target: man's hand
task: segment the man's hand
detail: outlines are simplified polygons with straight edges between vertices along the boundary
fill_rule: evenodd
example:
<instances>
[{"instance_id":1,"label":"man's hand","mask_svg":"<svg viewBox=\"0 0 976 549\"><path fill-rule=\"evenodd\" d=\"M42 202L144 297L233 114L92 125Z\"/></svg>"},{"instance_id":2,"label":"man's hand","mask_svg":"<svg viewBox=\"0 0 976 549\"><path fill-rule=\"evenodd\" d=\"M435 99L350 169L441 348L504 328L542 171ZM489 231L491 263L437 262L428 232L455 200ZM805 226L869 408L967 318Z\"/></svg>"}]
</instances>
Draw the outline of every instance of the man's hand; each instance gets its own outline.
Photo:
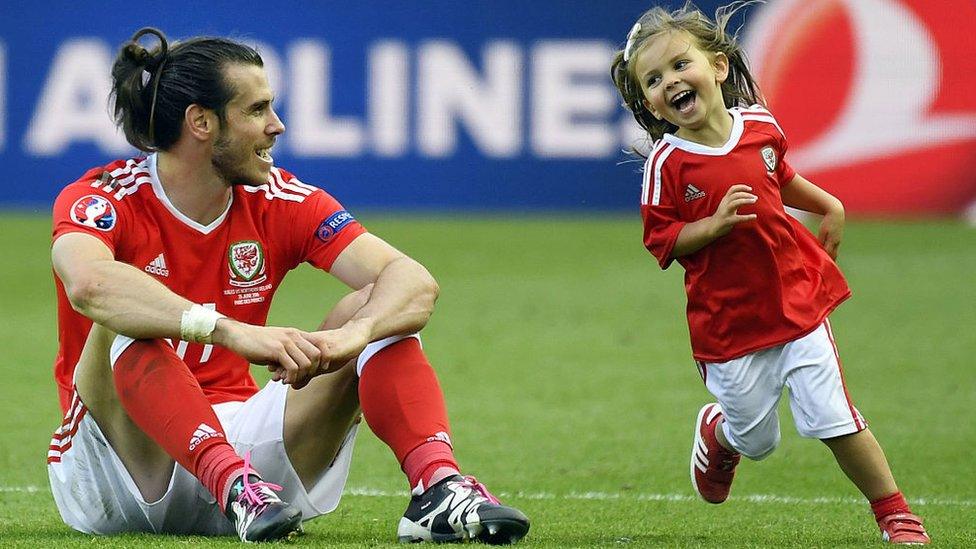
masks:
<instances>
[{"instance_id":1,"label":"man's hand","mask_svg":"<svg viewBox=\"0 0 976 549\"><path fill-rule=\"evenodd\" d=\"M823 247L832 259L836 259L838 254L838 250L842 240L845 223L845 212L843 207L838 201L836 206L825 213L820 225L818 238Z\"/></svg>"},{"instance_id":2,"label":"man's hand","mask_svg":"<svg viewBox=\"0 0 976 549\"><path fill-rule=\"evenodd\" d=\"M728 234L734 226L740 223L756 219L756 214L739 215L738 208L755 203L759 198L750 192L753 189L744 183L731 186L721 201L716 211L711 217L715 236L719 237Z\"/></svg>"},{"instance_id":3,"label":"man's hand","mask_svg":"<svg viewBox=\"0 0 976 549\"><path fill-rule=\"evenodd\" d=\"M224 318L218 320L213 335L214 344L220 345L243 357L253 364L266 365L274 373L273 379L298 388L305 385L320 368L322 355L317 346L308 341L306 332L292 328L256 326Z\"/></svg>"},{"instance_id":4,"label":"man's hand","mask_svg":"<svg viewBox=\"0 0 976 549\"><path fill-rule=\"evenodd\" d=\"M317 348L320 354L320 368L317 374L334 372L359 355L370 341L368 327L363 323L354 321L335 329L318 331L305 334L305 338Z\"/></svg>"}]
</instances>

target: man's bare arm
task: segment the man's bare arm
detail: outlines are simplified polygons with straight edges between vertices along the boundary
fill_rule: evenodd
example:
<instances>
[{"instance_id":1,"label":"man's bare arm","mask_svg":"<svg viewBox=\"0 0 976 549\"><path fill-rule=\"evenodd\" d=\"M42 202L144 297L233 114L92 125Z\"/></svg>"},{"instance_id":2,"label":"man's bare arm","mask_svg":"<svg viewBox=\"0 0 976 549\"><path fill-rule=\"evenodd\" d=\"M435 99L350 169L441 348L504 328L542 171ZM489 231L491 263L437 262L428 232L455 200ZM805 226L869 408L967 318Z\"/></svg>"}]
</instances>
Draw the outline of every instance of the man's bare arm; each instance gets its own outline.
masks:
<instances>
[{"instance_id":1,"label":"man's bare arm","mask_svg":"<svg viewBox=\"0 0 976 549\"><path fill-rule=\"evenodd\" d=\"M115 332L137 339L180 338L182 314L195 304L176 294L147 274L125 263L117 261L108 247L96 238L82 233L70 233L57 238L52 248L52 260L55 271L64 285L66 294L73 308L93 321ZM213 343L227 348L253 363L282 366L285 371L281 377L290 383L307 377L318 368L320 353L317 347L309 343L298 329L256 326L224 318L217 321L212 336Z\"/></svg>"},{"instance_id":2,"label":"man's bare arm","mask_svg":"<svg viewBox=\"0 0 976 549\"><path fill-rule=\"evenodd\" d=\"M359 354L367 343L394 335L414 333L422 329L430 318L439 292L439 287L426 268L377 237L368 233L357 237L339 256L329 272L352 288L358 289L373 284L368 301L339 329L312 333L312 340L321 349L323 362L347 360Z\"/></svg>"}]
</instances>

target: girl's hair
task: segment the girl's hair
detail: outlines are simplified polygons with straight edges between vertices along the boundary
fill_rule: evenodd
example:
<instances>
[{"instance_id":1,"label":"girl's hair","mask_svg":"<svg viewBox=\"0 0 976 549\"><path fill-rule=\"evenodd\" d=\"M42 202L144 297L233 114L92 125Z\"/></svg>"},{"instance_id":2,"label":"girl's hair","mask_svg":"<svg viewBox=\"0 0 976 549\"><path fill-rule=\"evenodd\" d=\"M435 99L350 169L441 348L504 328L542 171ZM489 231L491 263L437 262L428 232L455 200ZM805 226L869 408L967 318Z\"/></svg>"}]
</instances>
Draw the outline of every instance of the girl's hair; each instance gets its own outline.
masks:
<instances>
[{"instance_id":1,"label":"girl's hair","mask_svg":"<svg viewBox=\"0 0 976 549\"><path fill-rule=\"evenodd\" d=\"M170 45L162 32L154 28L146 27L136 32L120 50L112 68L112 89L110 97L116 124L121 127L129 143L140 150L148 152L169 149L180 137L185 109L193 103L216 112L221 122L225 121L225 107L236 91L225 79L223 72L226 65L233 63L263 66L263 60L252 47L223 38L197 37ZM148 33L160 40L157 46L148 50L137 42Z\"/></svg>"},{"instance_id":2,"label":"girl's hair","mask_svg":"<svg viewBox=\"0 0 976 549\"><path fill-rule=\"evenodd\" d=\"M689 1L679 9L670 12L660 7L655 7L642 14L628 36L625 48L617 52L611 66L611 76L627 108L632 112L639 125L648 132L652 140L658 140L666 133L673 133L678 127L665 120L655 118L644 105L644 94L633 68L634 55L648 40L668 32L685 32L693 36L703 51L725 54L729 61L729 75L721 87L726 108L764 103L759 88L749 70L744 53L737 41L737 32L730 34L725 30L729 21L737 11L760 0L737 1L717 9L714 20L710 19Z\"/></svg>"}]
</instances>

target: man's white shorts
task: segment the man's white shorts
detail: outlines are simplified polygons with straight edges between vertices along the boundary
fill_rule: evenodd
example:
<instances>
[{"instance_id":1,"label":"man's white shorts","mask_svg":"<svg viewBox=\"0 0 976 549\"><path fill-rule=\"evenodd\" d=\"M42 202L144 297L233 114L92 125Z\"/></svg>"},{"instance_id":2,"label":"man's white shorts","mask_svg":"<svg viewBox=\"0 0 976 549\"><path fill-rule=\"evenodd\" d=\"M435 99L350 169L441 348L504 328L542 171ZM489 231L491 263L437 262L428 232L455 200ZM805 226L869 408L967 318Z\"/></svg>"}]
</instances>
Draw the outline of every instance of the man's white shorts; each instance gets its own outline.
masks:
<instances>
[{"instance_id":1,"label":"man's white shorts","mask_svg":"<svg viewBox=\"0 0 976 549\"><path fill-rule=\"evenodd\" d=\"M866 423L849 398L844 382L842 370L828 322L824 320L812 333L780 346L763 350L723 363L699 363L699 368L707 388L717 399L725 414L724 433L733 447L748 457L760 460L774 449L779 439L779 424L777 408L784 386L789 389L791 410L797 430L804 437L824 439L855 433L866 428Z\"/></svg>"},{"instance_id":2,"label":"man's white shorts","mask_svg":"<svg viewBox=\"0 0 976 549\"><path fill-rule=\"evenodd\" d=\"M79 531L97 534L137 532L231 535L235 533L230 521L222 514L211 495L193 475L179 465L175 465L167 492L160 500L152 503L145 502L126 469L76 394L64 423L52 443L48 461L49 476L55 501L65 523ZM337 508L348 474L357 427L350 430L333 464L309 490L305 489L287 457L282 440L284 411L287 387L279 382L271 382L246 402L219 403L213 407L229 441L240 455L250 450L253 465L265 480L282 486L281 498L299 507L305 521L329 512Z\"/></svg>"}]
</instances>

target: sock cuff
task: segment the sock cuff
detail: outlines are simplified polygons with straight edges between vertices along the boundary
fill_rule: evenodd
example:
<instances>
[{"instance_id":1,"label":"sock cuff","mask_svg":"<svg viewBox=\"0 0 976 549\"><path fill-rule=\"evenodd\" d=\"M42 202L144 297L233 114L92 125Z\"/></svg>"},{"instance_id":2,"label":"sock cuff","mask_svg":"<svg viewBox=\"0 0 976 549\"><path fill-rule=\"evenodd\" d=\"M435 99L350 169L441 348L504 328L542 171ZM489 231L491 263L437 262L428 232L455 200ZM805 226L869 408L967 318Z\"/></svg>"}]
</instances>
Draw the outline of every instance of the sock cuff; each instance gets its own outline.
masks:
<instances>
[{"instance_id":1,"label":"sock cuff","mask_svg":"<svg viewBox=\"0 0 976 549\"><path fill-rule=\"evenodd\" d=\"M446 479L460 474L456 464L444 462L435 462L426 468L417 481L411 488L411 495L421 496L426 490L442 481Z\"/></svg>"},{"instance_id":2,"label":"sock cuff","mask_svg":"<svg viewBox=\"0 0 976 549\"><path fill-rule=\"evenodd\" d=\"M901 491L869 502L875 514L877 520L894 513L903 512L911 513L911 510Z\"/></svg>"},{"instance_id":3,"label":"sock cuff","mask_svg":"<svg viewBox=\"0 0 976 549\"><path fill-rule=\"evenodd\" d=\"M448 467L459 470L458 465L451 446L441 440L431 440L416 447L405 455L400 467L407 476L411 490L417 486L425 472L433 472L433 466Z\"/></svg>"},{"instance_id":4,"label":"sock cuff","mask_svg":"<svg viewBox=\"0 0 976 549\"><path fill-rule=\"evenodd\" d=\"M367 345L357 359L356 368L357 377L361 377L364 368L369 360L377 353L383 349L398 342L408 338L416 338L418 343L421 341L418 333L414 333L407 335L397 335L393 336L373 342Z\"/></svg>"},{"instance_id":5,"label":"sock cuff","mask_svg":"<svg viewBox=\"0 0 976 549\"><path fill-rule=\"evenodd\" d=\"M235 481L243 476L245 471L243 467L233 470L227 478L220 492L220 499L217 501L222 511L226 513L227 509L226 509L231 489Z\"/></svg>"},{"instance_id":6,"label":"sock cuff","mask_svg":"<svg viewBox=\"0 0 976 549\"><path fill-rule=\"evenodd\" d=\"M110 367L114 370L116 363L124 352L137 340L120 334L113 339L109 353ZM161 340L172 347L171 341L167 339Z\"/></svg>"}]
</instances>

